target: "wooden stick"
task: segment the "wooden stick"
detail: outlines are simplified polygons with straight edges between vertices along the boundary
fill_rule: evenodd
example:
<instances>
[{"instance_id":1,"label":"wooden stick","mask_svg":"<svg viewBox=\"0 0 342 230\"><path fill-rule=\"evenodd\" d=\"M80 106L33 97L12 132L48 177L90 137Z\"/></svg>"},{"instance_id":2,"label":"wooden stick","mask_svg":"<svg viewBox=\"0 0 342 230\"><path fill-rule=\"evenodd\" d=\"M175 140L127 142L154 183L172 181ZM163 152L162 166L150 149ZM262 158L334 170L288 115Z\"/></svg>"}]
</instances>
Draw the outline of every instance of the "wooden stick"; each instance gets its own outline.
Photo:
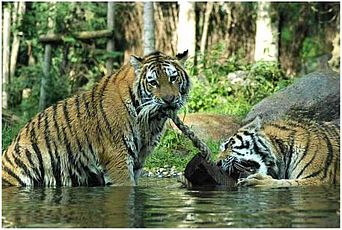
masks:
<instances>
[{"instance_id":1,"label":"wooden stick","mask_svg":"<svg viewBox=\"0 0 342 230\"><path fill-rule=\"evenodd\" d=\"M113 30L110 30L106 29L108 30L89 31L77 32L71 35L61 34L48 34L42 35L39 37L39 41L43 43L51 43L62 42L69 36L73 37L76 39L82 40L86 40L98 38L104 38L109 37L113 35Z\"/></svg>"}]
</instances>

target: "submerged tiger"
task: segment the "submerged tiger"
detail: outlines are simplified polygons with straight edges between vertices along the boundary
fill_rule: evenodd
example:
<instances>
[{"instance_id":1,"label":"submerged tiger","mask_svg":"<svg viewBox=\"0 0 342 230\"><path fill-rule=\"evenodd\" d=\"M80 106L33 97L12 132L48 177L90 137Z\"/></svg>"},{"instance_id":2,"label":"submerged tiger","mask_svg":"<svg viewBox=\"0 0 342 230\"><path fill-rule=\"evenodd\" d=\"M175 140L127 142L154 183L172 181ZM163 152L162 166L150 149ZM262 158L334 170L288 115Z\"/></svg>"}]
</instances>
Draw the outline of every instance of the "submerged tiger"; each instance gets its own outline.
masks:
<instances>
[{"instance_id":1,"label":"submerged tiger","mask_svg":"<svg viewBox=\"0 0 342 230\"><path fill-rule=\"evenodd\" d=\"M3 185L29 186L91 186L116 185L136 185L146 158L157 144L162 133L169 112L175 112L183 106L188 96L190 85L189 77L183 66L188 54L186 51L173 57L168 56L160 52L155 52L144 57L131 56L130 63L126 64L116 73L110 76L106 76L96 85L91 90L64 100L42 111L23 127L17 137L3 154L2 159L2 179Z\"/></svg>"},{"instance_id":2,"label":"submerged tiger","mask_svg":"<svg viewBox=\"0 0 342 230\"><path fill-rule=\"evenodd\" d=\"M238 185L243 186L255 186L282 187L306 185L317 185L325 183L335 184L339 184L340 162L340 137L339 128L333 124L326 122L321 124L311 121L299 121L281 120L262 125L260 117L256 117L252 122L241 128L236 133L220 146L221 152L218 157L217 165L231 175L238 179Z\"/></svg>"}]
</instances>

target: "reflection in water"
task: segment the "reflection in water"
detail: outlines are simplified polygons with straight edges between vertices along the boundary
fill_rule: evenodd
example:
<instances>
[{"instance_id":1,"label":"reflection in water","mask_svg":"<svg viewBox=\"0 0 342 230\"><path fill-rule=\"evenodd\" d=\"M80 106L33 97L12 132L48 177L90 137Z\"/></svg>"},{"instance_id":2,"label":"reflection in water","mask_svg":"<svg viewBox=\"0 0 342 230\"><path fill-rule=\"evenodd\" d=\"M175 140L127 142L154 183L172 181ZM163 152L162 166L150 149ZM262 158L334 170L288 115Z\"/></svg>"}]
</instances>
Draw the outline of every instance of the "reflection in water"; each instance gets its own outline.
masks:
<instances>
[{"instance_id":1,"label":"reflection in water","mask_svg":"<svg viewBox=\"0 0 342 230\"><path fill-rule=\"evenodd\" d=\"M244 188L230 191L225 189L187 190L179 187L175 180L169 179L158 179L142 178L141 185L134 187L54 188L29 189L25 188L7 188L2 190L2 223L4 227L339 227L339 200L339 187L318 187L271 189Z\"/></svg>"}]
</instances>

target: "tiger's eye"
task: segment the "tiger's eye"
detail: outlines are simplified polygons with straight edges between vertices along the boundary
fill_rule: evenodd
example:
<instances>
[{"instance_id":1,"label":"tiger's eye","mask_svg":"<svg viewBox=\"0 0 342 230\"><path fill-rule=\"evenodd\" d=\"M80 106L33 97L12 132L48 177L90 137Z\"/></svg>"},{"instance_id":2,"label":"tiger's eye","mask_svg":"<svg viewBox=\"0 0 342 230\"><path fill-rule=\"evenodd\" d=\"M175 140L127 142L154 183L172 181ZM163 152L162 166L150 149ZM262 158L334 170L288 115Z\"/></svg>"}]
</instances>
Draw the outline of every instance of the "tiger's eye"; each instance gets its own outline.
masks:
<instances>
[{"instance_id":1,"label":"tiger's eye","mask_svg":"<svg viewBox=\"0 0 342 230\"><path fill-rule=\"evenodd\" d=\"M170 76L170 82L175 82L177 79L177 75L174 75Z\"/></svg>"},{"instance_id":2,"label":"tiger's eye","mask_svg":"<svg viewBox=\"0 0 342 230\"><path fill-rule=\"evenodd\" d=\"M155 80L153 80L148 83L152 86L157 86L158 84L159 83Z\"/></svg>"}]
</instances>

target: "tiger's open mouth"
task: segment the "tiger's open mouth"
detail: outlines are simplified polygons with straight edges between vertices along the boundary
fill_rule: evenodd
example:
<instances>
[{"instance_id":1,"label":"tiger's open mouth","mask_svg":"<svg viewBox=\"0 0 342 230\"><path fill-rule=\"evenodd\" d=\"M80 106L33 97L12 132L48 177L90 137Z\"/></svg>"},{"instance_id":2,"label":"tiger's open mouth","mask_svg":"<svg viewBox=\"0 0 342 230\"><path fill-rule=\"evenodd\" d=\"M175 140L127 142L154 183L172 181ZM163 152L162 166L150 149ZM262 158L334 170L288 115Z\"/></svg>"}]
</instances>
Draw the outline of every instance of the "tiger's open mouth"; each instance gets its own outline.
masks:
<instances>
[{"instance_id":1,"label":"tiger's open mouth","mask_svg":"<svg viewBox=\"0 0 342 230\"><path fill-rule=\"evenodd\" d=\"M218 166L226 172L230 176L236 180L240 178L245 178L252 174L256 173L259 168L260 168L260 164L258 162L250 160L244 160L238 159L234 157L228 157L227 159L223 160L217 162L217 166Z\"/></svg>"}]
</instances>

